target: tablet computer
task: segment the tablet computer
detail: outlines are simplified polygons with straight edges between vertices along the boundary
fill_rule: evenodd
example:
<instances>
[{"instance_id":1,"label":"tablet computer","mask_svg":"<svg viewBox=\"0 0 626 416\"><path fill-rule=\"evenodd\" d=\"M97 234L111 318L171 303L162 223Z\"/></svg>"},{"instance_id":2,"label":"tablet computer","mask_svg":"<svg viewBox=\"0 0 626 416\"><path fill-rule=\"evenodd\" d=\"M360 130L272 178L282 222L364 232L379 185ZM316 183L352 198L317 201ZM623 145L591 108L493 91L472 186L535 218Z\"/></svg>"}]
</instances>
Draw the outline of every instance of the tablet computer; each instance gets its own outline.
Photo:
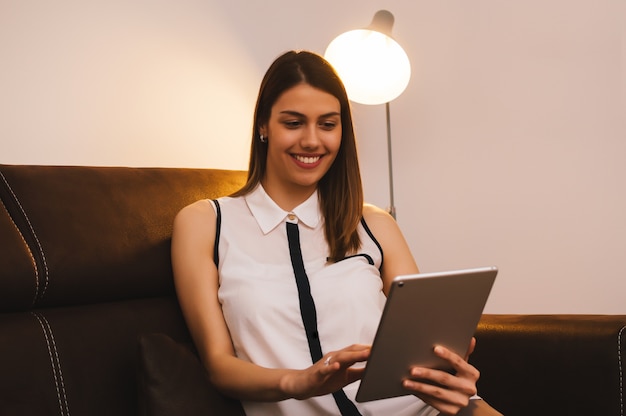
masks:
<instances>
[{"instance_id":1,"label":"tablet computer","mask_svg":"<svg viewBox=\"0 0 626 416\"><path fill-rule=\"evenodd\" d=\"M452 271L399 276L393 280L372 347L356 397L356 402L362 402L411 394L402 387L402 381L409 376L409 368L414 365L451 371L447 362L437 357L433 350L435 345L441 345L464 357L477 326L497 274L497 268L491 267Z\"/></svg>"}]
</instances>

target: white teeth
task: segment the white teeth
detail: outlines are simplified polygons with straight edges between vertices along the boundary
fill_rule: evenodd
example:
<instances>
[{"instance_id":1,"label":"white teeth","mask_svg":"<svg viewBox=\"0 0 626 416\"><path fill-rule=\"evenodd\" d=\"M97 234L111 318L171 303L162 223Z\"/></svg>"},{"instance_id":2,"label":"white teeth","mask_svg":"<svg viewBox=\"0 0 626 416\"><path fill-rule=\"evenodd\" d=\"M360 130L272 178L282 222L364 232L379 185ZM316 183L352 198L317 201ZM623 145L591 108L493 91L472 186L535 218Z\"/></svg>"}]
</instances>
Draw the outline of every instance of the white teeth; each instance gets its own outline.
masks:
<instances>
[{"instance_id":1,"label":"white teeth","mask_svg":"<svg viewBox=\"0 0 626 416\"><path fill-rule=\"evenodd\" d=\"M295 158L299 161L306 164L311 164L317 162L320 158L320 156L310 157L305 157L297 155L295 155Z\"/></svg>"}]
</instances>

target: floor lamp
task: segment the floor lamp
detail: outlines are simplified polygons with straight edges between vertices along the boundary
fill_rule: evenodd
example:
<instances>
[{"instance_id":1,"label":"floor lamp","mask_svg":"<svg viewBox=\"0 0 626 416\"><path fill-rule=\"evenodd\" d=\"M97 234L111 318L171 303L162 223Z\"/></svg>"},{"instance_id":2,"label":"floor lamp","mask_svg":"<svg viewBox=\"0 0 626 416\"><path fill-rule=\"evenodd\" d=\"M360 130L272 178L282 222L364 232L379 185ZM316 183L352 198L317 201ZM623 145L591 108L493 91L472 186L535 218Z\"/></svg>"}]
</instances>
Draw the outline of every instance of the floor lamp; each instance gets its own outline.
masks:
<instances>
[{"instance_id":1,"label":"floor lamp","mask_svg":"<svg viewBox=\"0 0 626 416\"><path fill-rule=\"evenodd\" d=\"M398 97L407 87L411 73L410 63L407 55L400 45L392 38L391 33L394 21L393 15L389 11L381 10L375 14L370 25L363 29L352 30L344 33L335 38L328 46L324 56L333 66L344 83L350 100L361 104L374 105L385 104L386 110L390 205L388 211L396 219L396 212L394 202L390 115L389 102Z\"/></svg>"}]
</instances>

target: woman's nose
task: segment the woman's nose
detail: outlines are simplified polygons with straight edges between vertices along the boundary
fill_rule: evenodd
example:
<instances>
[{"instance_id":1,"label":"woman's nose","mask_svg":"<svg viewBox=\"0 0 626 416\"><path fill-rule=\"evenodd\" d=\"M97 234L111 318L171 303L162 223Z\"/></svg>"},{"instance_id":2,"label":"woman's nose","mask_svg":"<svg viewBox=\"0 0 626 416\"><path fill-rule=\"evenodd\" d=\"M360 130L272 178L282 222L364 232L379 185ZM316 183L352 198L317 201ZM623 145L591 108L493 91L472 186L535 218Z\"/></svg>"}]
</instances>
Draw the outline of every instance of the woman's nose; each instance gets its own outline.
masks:
<instances>
[{"instance_id":1,"label":"woman's nose","mask_svg":"<svg viewBox=\"0 0 626 416\"><path fill-rule=\"evenodd\" d=\"M301 146L304 148L315 148L320 145L320 140L319 133L316 128L316 126L312 126L305 129L302 136L301 141Z\"/></svg>"}]
</instances>

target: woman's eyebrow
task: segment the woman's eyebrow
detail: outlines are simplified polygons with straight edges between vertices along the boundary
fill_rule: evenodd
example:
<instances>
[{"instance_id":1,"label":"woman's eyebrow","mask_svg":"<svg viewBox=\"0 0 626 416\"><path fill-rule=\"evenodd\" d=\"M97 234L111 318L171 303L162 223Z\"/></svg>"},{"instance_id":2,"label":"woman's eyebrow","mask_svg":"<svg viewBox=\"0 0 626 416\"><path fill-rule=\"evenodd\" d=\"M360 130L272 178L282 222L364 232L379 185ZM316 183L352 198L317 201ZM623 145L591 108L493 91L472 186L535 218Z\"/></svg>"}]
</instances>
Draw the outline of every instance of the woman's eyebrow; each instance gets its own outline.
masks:
<instances>
[{"instance_id":1,"label":"woman's eyebrow","mask_svg":"<svg viewBox=\"0 0 626 416\"><path fill-rule=\"evenodd\" d=\"M284 110L279 112L281 113L279 114L283 114L290 115L300 117L305 117L305 115L299 112L291 110Z\"/></svg>"},{"instance_id":2,"label":"woman's eyebrow","mask_svg":"<svg viewBox=\"0 0 626 416\"><path fill-rule=\"evenodd\" d=\"M300 117L306 118L306 115L296 111L290 110L284 110L279 112L281 113L279 114L285 114ZM326 118L336 116L341 116L340 112L336 112L334 111L332 112L326 113L319 116L319 118Z\"/></svg>"}]
</instances>

